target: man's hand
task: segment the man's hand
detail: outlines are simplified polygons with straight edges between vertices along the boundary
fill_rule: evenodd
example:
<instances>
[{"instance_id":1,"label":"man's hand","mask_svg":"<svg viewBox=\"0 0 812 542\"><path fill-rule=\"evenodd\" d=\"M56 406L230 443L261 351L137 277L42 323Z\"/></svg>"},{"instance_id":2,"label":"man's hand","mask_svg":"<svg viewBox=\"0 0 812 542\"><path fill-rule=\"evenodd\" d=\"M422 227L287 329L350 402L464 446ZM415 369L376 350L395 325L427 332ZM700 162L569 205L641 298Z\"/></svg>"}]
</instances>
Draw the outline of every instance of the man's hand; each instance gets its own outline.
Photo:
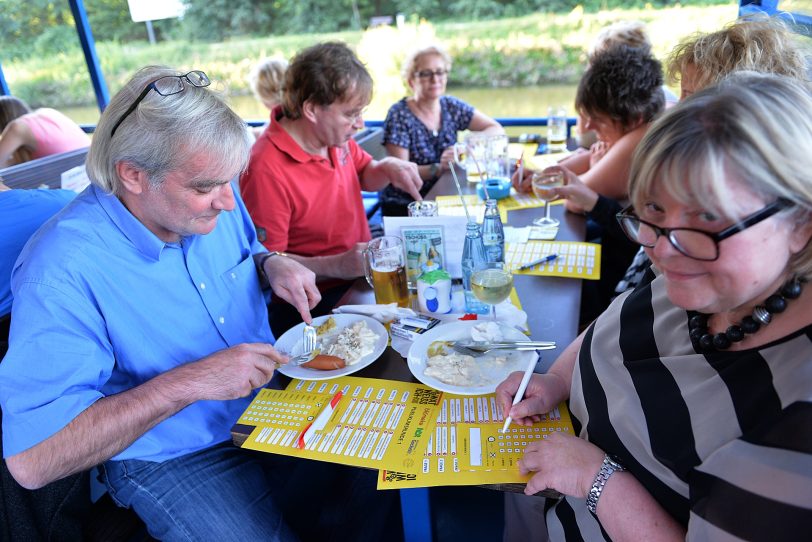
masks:
<instances>
[{"instance_id":1,"label":"man's hand","mask_svg":"<svg viewBox=\"0 0 812 542\"><path fill-rule=\"evenodd\" d=\"M269 382L278 366L288 363L288 358L274 349L271 345L264 343L244 343L212 354L195 362L184 365L176 369L173 381L181 382L189 390L191 401L204 400L231 400L249 395L253 390L262 386Z\"/></svg>"},{"instance_id":2,"label":"man's hand","mask_svg":"<svg viewBox=\"0 0 812 542\"><path fill-rule=\"evenodd\" d=\"M423 201L420 192L423 182L419 174L417 166L415 163L392 157L388 157L381 160L378 164L388 179L391 185L410 194L415 201Z\"/></svg>"},{"instance_id":3,"label":"man's hand","mask_svg":"<svg viewBox=\"0 0 812 542\"><path fill-rule=\"evenodd\" d=\"M263 270L274 293L297 309L305 322L309 324L313 321L309 310L314 308L321 299L315 280L316 276L314 272L291 258L283 256L275 256L265 259Z\"/></svg>"}]
</instances>

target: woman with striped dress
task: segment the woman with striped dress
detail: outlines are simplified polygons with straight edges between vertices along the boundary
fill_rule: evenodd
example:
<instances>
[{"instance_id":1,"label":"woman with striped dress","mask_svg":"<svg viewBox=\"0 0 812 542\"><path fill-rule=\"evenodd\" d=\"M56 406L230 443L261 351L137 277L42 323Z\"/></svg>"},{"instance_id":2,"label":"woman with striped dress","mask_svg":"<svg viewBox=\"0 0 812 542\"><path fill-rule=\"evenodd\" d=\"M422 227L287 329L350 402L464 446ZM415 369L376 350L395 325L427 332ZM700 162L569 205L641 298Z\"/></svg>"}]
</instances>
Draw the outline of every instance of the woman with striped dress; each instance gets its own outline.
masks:
<instances>
[{"instance_id":1,"label":"woman with striped dress","mask_svg":"<svg viewBox=\"0 0 812 542\"><path fill-rule=\"evenodd\" d=\"M545 517L551 540L797 540L805 537L799 529L812 523L812 288L804 287L812 274L812 99L809 86L783 77L742 72L684 101L655 122L640 144L631 170L630 194L633 207L617 215L628 236L645 248L654 265L641 285L621 296L562 354L547 374L534 376L521 402L510 408L521 375L514 373L496 389L500 403L518 423L528 423L563 400L568 399L578 437L555 435L527 449L520 468L532 475L525 492L529 495L550 487L564 496L550 504Z\"/></svg>"}]
</instances>

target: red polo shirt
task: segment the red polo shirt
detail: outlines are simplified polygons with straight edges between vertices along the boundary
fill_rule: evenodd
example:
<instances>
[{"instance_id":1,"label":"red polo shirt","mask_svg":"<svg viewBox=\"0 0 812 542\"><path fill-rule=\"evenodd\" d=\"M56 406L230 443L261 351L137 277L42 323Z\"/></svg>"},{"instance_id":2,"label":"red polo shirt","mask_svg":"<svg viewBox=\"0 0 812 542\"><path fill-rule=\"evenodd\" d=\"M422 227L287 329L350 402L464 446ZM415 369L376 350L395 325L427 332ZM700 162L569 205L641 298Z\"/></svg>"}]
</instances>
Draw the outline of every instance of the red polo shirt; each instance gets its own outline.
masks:
<instances>
[{"instance_id":1,"label":"red polo shirt","mask_svg":"<svg viewBox=\"0 0 812 542\"><path fill-rule=\"evenodd\" d=\"M260 241L270 250L284 251L304 256L331 255L344 252L354 247L355 243L368 241L371 237L361 195L359 175L372 159L353 139L341 147L329 147L329 159L305 152L278 122L282 110L276 107L271 115L271 123L253 146L248 167L240 179L241 194L256 227Z\"/></svg>"}]
</instances>

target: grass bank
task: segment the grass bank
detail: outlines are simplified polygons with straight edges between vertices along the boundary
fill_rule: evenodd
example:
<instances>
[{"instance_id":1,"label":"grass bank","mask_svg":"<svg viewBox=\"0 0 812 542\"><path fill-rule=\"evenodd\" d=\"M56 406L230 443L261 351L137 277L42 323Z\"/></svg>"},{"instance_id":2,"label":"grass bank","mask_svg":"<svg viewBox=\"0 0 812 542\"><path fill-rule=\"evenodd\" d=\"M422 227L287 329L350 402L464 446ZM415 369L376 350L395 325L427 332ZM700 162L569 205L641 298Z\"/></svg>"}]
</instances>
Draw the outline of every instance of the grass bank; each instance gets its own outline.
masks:
<instances>
[{"instance_id":1,"label":"grass bank","mask_svg":"<svg viewBox=\"0 0 812 542\"><path fill-rule=\"evenodd\" d=\"M423 21L398 27L381 27L362 32L299 35L231 40L219 43L176 41L155 44L97 43L97 50L110 92L115 93L135 70L147 64L162 64L192 69L204 69L228 94L248 95L247 75L254 63L264 56L290 57L299 49L324 40L342 40L354 46L370 70L376 83L376 93L399 95L404 91L399 72L402 59L415 44L436 41L446 45L455 60L449 86L496 86L500 87L577 82L583 69L584 52L600 29L617 20L634 19L647 22L657 57L664 58L673 46L688 34L715 29L734 19L737 12L737 2L725 5L611 10L585 14L580 8L561 15L540 14L511 19L478 22L433 24ZM35 106L68 107L94 104L95 100L78 43L76 48L60 52L50 57L4 64L5 74L13 93Z\"/></svg>"}]
</instances>

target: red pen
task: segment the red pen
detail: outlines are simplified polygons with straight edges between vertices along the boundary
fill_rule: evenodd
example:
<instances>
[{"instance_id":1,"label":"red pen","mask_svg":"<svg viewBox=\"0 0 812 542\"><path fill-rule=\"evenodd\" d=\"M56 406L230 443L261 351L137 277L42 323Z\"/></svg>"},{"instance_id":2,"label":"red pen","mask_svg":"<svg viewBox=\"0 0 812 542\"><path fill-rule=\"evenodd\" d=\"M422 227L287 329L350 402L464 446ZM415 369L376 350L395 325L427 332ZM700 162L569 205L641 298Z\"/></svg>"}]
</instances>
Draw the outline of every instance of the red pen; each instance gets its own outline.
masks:
<instances>
[{"instance_id":1,"label":"red pen","mask_svg":"<svg viewBox=\"0 0 812 542\"><path fill-rule=\"evenodd\" d=\"M314 432L321 430L324 428L331 417L338 403L343 396L343 391L338 391L324 408L317 416L314 421L307 425L301 433L297 442L297 448L304 449L307 443L312 437Z\"/></svg>"}]
</instances>

